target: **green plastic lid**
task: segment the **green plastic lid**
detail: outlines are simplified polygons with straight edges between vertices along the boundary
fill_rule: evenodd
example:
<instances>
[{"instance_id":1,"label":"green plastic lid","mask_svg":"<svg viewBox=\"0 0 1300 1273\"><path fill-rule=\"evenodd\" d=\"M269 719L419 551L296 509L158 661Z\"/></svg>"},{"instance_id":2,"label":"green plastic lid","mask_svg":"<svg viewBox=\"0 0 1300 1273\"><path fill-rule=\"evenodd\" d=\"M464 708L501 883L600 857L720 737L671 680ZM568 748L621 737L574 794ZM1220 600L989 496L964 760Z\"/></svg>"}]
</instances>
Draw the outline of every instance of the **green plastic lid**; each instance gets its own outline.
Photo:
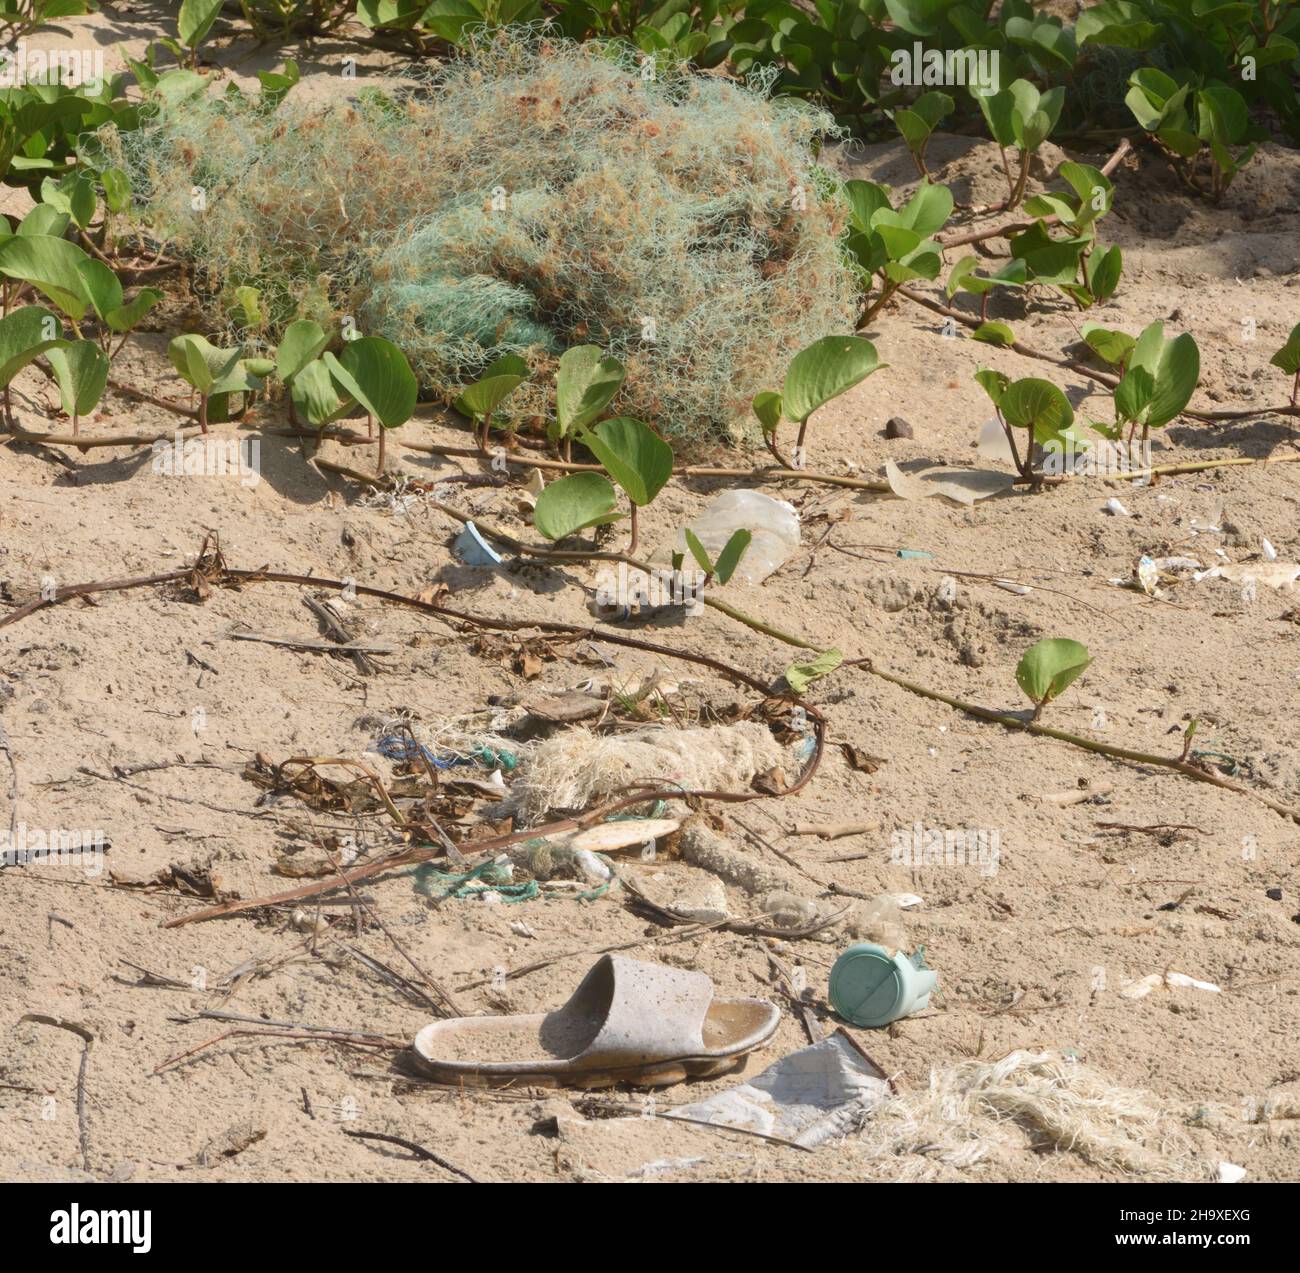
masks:
<instances>
[{"instance_id":1,"label":"green plastic lid","mask_svg":"<svg viewBox=\"0 0 1300 1273\"><path fill-rule=\"evenodd\" d=\"M875 1027L887 1025L901 1015L904 998L910 996L910 989L894 959L883 947L870 943L859 943L848 948L837 960L831 970L828 989L832 1006L841 1017L858 1026Z\"/></svg>"}]
</instances>

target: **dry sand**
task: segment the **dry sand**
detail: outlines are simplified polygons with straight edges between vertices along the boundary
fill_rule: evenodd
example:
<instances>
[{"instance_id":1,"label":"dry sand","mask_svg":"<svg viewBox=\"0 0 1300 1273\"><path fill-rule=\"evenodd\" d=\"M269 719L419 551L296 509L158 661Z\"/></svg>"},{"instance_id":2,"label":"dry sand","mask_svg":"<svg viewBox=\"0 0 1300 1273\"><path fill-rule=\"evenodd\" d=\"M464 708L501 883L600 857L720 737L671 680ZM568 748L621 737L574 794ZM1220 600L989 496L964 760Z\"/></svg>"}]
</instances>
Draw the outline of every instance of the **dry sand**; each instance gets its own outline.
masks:
<instances>
[{"instance_id":1,"label":"dry sand","mask_svg":"<svg viewBox=\"0 0 1300 1273\"><path fill-rule=\"evenodd\" d=\"M74 1094L82 1040L23 1014L76 1020L94 1035L86 1082L90 1172L134 1180L448 1179L400 1148L345 1138L344 1128L389 1132L427 1145L481 1179L1100 1180L1120 1175L1020 1132L960 1169L917 1152L880 1160L853 1137L811 1154L652 1120L609 1134L556 1095L455 1093L402 1079L385 1054L302 1040L231 1037L157 1073L160 1064L230 1027L193 1014L209 1009L409 1038L430 1016L341 949L344 943L414 977L379 927L357 932L348 907L322 907L325 933L294 928L289 908L165 930L159 924L206 904L182 891L113 887L174 867L206 869L226 893L256 898L296 884L271 869L286 850L312 845L289 818L348 826L283 799L268 805L239 771L252 756L361 756L381 715L408 711L431 725L527 688L565 688L599 671L564 647L527 682L503 644L472 642L435 619L362 599L351 612L366 638L400 648L368 679L346 660L227 638L230 628L318 636L296 586L218 589L201 602L181 588L147 588L65 603L0 631L0 713L18 772L18 819L29 827L100 829L112 842L101 874L40 864L0 871L0 1177L75 1176L83 1167ZM858 671L842 670L809 693L830 718L830 737L884 760L873 774L851 769L838 746L799 796L714 809L732 843L771 867L786 865L742 834L750 827L817 879L862 894L908 891L924 898L902 921L940 978L928 1011L884 1030L854 1032L901 1087L924 1090L932 1070L1021 1049L1067 1051L1121 1087L1145 1089L1196 1147L1182 1174L1199 1179L1221 1159L1245 1166L1250 1180L1296 1178L1300 1137L1295 1120L1256 1121L1263 1102L1298 1090L1300 827L1248 797L981 722ZM1048 716L1059 727L1133 749L1177 755L1188 719L1201 719L1197 745L1238 759L1243 778L1280 801L1300 805L1300 593L1215 580L1177 585L1163 602L1112 586L1144 553L1254 562L1266 536L1284 561L1300 561L1300 465L1214 468L1142 487L1097 481L990 500L972 510L812 486L769 488L801 509L804 551L762 587L727 586L725 599L753 615L942 692L1002 710L1021 707L1012 672L1023 649L1043 635L1085 639L1095 662ZM155 475L146 451L0 447L0 591L6 611L41 587L179 569L214 531L231 566L318 574L415 594L446 584L450 603L483 615L585 623L594 570L516 565L493 573L464 569L448 553L457 523L421 502L363 500L358 486L318 474L295 443L264 439L260 481ZM1104 232L1126 252L1119 296L1089 318L1134 332L1156 317L1195 335L1203 355L1200 409L1277 405L1290 388L1266 360L1300 318L1300 154L1266 145L1219 208L1189 201L1160 160L1145 152L1123 165ZM426 903L405 875L363 886L391 935L471 1013L550 1011L566 1000L598 948L646 939L634 954L708 972L725 997L770 993L764 941L717 931L681 943L621 899ZM875 475L881 466L967 465L989 406L971 376L979 365L1056 380L1085 417L1105 403L1085 378L942 333L936 316L900 302L869 331L888 367L813 420L812 463L825 471ZM1286 419L1263 416L1221 426L1181 422L1166 432L1162 462L1294 453ZM778 678L789 649L713 612L648 636ZM891 865L890 832L923 827L997 831L998 867ZM1002 187L992 146L941 138L929 162L964 200L998 199ZM1017 299L994 302L1026 341L1055 350L1077 339L1078 313L1038 292L1027 314ZM646 544L664 544L722 485L676 481L641 519ZM159 331L130 341L114 371L121 380L182 398ZM529 535L510 489L452 484L438 489L451 504ZM88 432L174 428L168 412L110 395ZM699 669L674 665L688 707L718 709L753 697ZM832 944L803 940L780 957L804 969L822 1029ZM56 400L30 370L16 384L16 411L27 428L48 427ZM881 145L850 159L857 173L906 185L911 161L898 147ZM475 464L390 448L403 472L428 482L476 472ZM786 837L795 821L879 821L881 831L834 841ZM1218 985L1124 996L1123 985L1169 969ZM209 1167L192 1165L206 1143L241 1125L265 1133ZM749 1073L807 1041L790 1012ZM464 434L423 413L400 437L463 444ZM601 654L628 680L663 661L605 644ZM696 1100L738 1080L729 1076L659 1092L662 1105ZM559 961L494 989L492 973L550 958ZM885 441L884 421L903 414L915 438ZM1038 799L1088 786L1104 793L1069 805ZM361 845L387 846L381 818L366 819ZM758 902L730 888L732 910L752 915ZM977 575L1034 585L1017 596ZM930 560L899 560L897 547L928 550ZM1132 517L1102 511L1116 495Z\"/></svg>"}]
</instances>

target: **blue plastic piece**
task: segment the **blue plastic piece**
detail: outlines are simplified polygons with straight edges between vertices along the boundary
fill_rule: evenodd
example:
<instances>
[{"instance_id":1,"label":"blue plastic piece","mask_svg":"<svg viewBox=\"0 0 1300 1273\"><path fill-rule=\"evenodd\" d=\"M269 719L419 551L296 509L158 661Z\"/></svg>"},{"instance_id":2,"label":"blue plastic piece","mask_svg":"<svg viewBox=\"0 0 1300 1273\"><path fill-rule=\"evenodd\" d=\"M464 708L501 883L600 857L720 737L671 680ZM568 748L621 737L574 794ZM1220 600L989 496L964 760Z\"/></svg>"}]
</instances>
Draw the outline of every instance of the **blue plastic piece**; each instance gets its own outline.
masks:
<instances>
[{"instance_id":1,"label":"blue plastic piece","mask_svg":"<svg viewBox=\"0 0 1300 1273\"><path fill-rule=\"evenodd\" d=\"M485 567L490 568L502 565L504 558L493 549L480 533L473 522L468 522L453 543L453 552L463 564L473 567Z\"/></svg>"}]
</instances>

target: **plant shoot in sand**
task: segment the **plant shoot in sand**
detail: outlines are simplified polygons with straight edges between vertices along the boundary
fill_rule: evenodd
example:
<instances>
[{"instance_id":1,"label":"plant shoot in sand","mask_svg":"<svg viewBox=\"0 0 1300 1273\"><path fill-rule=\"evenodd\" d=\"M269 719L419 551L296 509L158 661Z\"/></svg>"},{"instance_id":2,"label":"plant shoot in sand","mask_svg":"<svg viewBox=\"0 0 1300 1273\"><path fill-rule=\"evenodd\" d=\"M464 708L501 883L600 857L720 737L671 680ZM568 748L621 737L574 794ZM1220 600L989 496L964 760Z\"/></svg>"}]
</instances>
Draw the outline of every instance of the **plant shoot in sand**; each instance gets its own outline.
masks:
<instances>
[{"instance_id":1,"label":"plant shoot in sand","mask_svg":"<svg viewBox=\"0 0 1300 1273\"><path fill-rule=\"evenodd\" d=\"M1085 646L1075 640L1064 638L1048 638L1039 641L1023 655L1016 669L1016 682L1034 705L1032 720L1037 721L1046 705L1056 698L1076 680L1092 661Z\"/></svg>"}]
</instances>

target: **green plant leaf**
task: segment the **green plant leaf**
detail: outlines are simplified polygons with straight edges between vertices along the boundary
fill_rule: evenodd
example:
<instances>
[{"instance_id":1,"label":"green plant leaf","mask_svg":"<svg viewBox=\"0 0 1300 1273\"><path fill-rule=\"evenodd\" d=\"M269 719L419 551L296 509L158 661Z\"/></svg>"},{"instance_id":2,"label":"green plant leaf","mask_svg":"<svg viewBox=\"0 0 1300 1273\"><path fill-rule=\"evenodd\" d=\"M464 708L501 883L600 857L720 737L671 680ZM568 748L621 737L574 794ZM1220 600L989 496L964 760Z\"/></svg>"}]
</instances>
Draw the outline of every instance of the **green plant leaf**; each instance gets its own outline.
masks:
<instances>
[{"instance_id":1,"label":"green plant leaf","mask_svg":"<svg viewBox=\"0 0 1300 1273\"><path fill-rule=\"evenodd\" d=\"M257 75L261 86L261 104L268 109L274 109L300 80L300 67L294 59L286 59L283 71L275 72L258 71Z\"/></svg>"},{"instance_id":2,"label":"green plant leaf","mask_svg":"<svg viewBox=\"0 0 1300 1273\"><path fill-rule=\"evenodd\" d=\"M97 198L93 180L86 172L74 170L56 181L53 176L48 176L41 182L41 201L67 214L81 229L85 229L93 218L97 205Z\"/></svg>"},{"instance_id":3,"label":"green plant leaf","mask_svg":"<svg viewBox=\"0 0 1300 1273\"><path fill-rule=\"evenodd\" d=\"M1096 167L1071 161L1064 161L1057 172L1071 187L1079 201L1079 209L1070 220L1076 228L1081 228L1103 216L1111 210L1114 192L1113 184Z\"/></svg>"},{"instance_id":4,"label":"green plant leaf","mask_svg":"<svg viewBox=\"0 0 1300 1273\"><path fill-rule=\"evenodd\" d=\"M1003 89L994 94L975 94L976 100L985 119L994 141L1005 148L1016 144L1016 131L1013 120L1016 108L1015 99L1009 89Z\"/></svg>"},{"instance_id":5,"label":"green plant leaf","mask_svg":"<svg viewBox=\"0 0 1300 1273\"><path fill-rule=\"evenodd\" d=\"M1118 366L1124 362L1134 347L1135 339L1124 332L1106 329L1096 324L1083 324L1082 333L1085 343L1107 363Z\"/></svg>"},{"instance_id":6,"label":"green plant leaf","mask_svg":"<svg viewBox=\"0 0 1300 1273\"><path fill-rule=\"evenodd\" d=\"M1037 705L1045 704L1058 697L1090 665L1091 659L1085 646L1071 639L1059 638L1048 638L1039 641L1023 655L1016 669L1016 680L1023 692Z\"/></svg>"},{"instance_id":7,"label":"green plant leaf","mask_svg":"<svg viewBox=\"0 0 1300 1273\"><path fill-rule=\"evenodd\" d=\"M1011 425L1032 430L1034 441L1044 444L1058 437L1073 422L1074 414L1068 400L1058 387L1046 380L1031 377L1014 381L1003 392L998 406L1004 418Z\"/></svg>"},{"instance_id":8,"label":"green plant leaf","mask_svg":"<svg viewBox=\"0 0 1300 1273\"><path fill-rule=\"evenodd\" d=\"M167 71L158 78L151 91L161 98L167 106L174 109L180 107L189 99L207 91L210 81L204 76L185 67L178 67Z\"/></svg>"},{"instance_id":9,"label":"green plant leaf","mask_svg":"<svg viewBox=\"0 0 1300 1273\"><path fill-rule=\"evenodd\" d=\"M730 537L720 553L713 567L714 576L720 584L726 584L733 575L742 560L752 541L752 532L747 529L737 529Z\"/></svg>"},{"instance_id":10,"label":"green plant leaf","mask_svg":"<svg viewBox=\"0 0 1300 1273\"><path fill-rule=\"evenodd\" d=\"M933 131L933 126L915 111L901 107L893 112L893 121L908 148L915 153L921 153Z\"/></svg>"},{"instance_id":11,"label":"green plant leaf","mask_svg":"<svg viewBox=\"0 0 1300 1273\"><path fill-rule=\"evenodd\" d=\"M1193 337L1186 332L1165 343L1155 375L1155 388L1146 423L1151 427L1160 427L1170 422L1186 408L1197 386L1200 367L1199 350Z\"/></svg>"},{"instance_id":12,"label":"green plant leaf","mask_svg":"<svg viewBox=\"0 0 1300 1273\"><path fill-rule=\"evenodd\" d=\"M1086 268L1089 288L1093 298L1098 301L1107 300L1117 288L1122 272L1122 253L1118 245L1112 245L1105 253L1094 252L1088 259Z\"/></svg>"},{"instance_id":13,"label":"green plant leaf","mask_svg":"<svg viewBox=\"0 0 1300 1273\"><path fill-rule=\"evenodd\" d=\"M25 306L0 319L0 387L8 385L19 370L38 356L62 342L63 336L61 322L52 312L37 306Z\"/></svg>"},{"instance_id":14,"label":"green plant leaf","mask_svg":"<svg viewBox=\"0 0 1300 1273\"><path fill-rule=\"evenodd\" d=\"M948 94L937 91L926 91L913 102L911 109L925 121L932 129L944 118L953 112L956 106L955 100Z\"/></svg>"},{"instance_id":15,"label":"green plant leaf","mask_svg":"<svg viewBox=\"0 0 1300 1273\"><path fill-rule=\"evenodd\" d=\"M923 180L911 198L900 211L903 223L923 238L927 238L935 233L945 224L952 212L954 205L953 197L948 187Z\"/></svg>"},{"instance_id":16,"label":"green plant leaf","mask_svg":"<svg viewBox=\"0 0 1300 1273\"><path fill-rule=\"evenodd\" d=\"M671 476L674 458L672 448L650 428L640 421L625 416L603 421L593 430L583 431L580 435L582 441L637 506L650 504Z\"/></svg>"},{"instance_id":17,"label":"green plant leaf","mask_svg":"<svg viewBox=\"0 0 1300 1273\"><path fill-rule=\"evenodd\" d=\"M276 374L283 383L289 384L301 370L318 359L330 342L330 335L314 320L302 319L289 324L286 328L276 350L275 363Z\"/></svg>"},{"instance_id":18,"label":"green plant leaf","mask_svg":"<svg viewBox=\"0 0 1300 1273\"><path fill-rule=\"evenodd\" d=\"M86 415L99 403L106 385L109 369L109 358L94 341L81 340L72 342L63 342L48 349L45 355L59 387L63 411L70 416L78 417Z\"/></svg>"},{"instance_id":19,"label":"green plant leaf","mask_svg":"<svg viewBox=\"0 0 1300 1273\"><path fill-rule=\"evenodd\" d=\"M123 303L123 290L115 273L108 265L94 258L87 257L76 264L83 293L98 317L105 321L109 313L120 308Z\"/></svg>"},{"instance_id":20,"label":"green plant leaf","mask_svg":"<svg viewBox=\"0 0 1300 1273\"><path fill-rule=\"evenodd\" d=\"M192 49L197 47L207 35L221 10L224 0L182 0L177 19L179 37L183 44Z\"/></svg>"},{"instance_id":21,"label":"green plant leaf","mask_svg":"<svg viewBox=\"0 0 1300 1273\"><path fill-rule=\"evenodd\" d=\"M319 428L336 419L353 404L350 398L340 395L337 384L323 361L319 357L298 367L289 382L291 397L297 411L314 427Z\"/></svg>"},{"instance_id":22,"label":"green plant leaf","mask_svg":"<svg viewBox=\"0 0 1300 1273\"><path fill-rule=\"evenodd\" d=\"M1225 147L1244 140L1249 120L1247 104L1241 94L1225 86L1211 86L1200 89L1197 96L1199 122L1198 135L1202 140L1215 142Z\"/></svg>"},{"instance_id":23,"label":"green plant leaf","mask_svg":"<svg viewBox=\"0 0 1300 1273\"><path fill-rule=\"evenodd\" d=\"M1128 369L1115 388L1113 396L1117 415L1121 420L1132 422L1143 421L1155 391L1155 379L1147 367L1133 366Z\"/></svg>"},{"instance_id":24,"label":"green plant leaf","mask_svg":"<svg viewBox=\"0 0 1300 1273\"><path fill-rule=\"evenodd\" d=\"M30 283L73 319L80 320L85 314L89 301L79 266L90 259L83 251L67 240L46 235L25 235L20 233L0 242L0 273Z\"/></svg>"},{"instance_id":25,"label":"green plant leaf","mask_svg":"<svg viewBox=\"0 0 1300 1273\"><path fill-rule=\"evenodd\" d=\"M527 380L529 372L527 364L521 356L508 354L491 363L476 382L465 389L452 403L455 409L471 419L480 421L490 416L511 393Z\"/></svg>"},{"instance_id":26,"label":"green plant leaf","mask_svg":"<svg viewBox=\"0 0 1300 1273\"><path fill-rule=\"evenodd\" d=\"M613 486L603 475L596 473L575 473L548 484L538 496L534 510L534 526L548 540L557 541L586 528L612 523L622 515L616 511L617 494Z\"/></svg>"},{"instance_id":27,"label":"green plant leaf","mask_svg":"<svg viewBox=\"0 0 1300 1273\"><path fill-rule=\"evenodd\" d=\"M1004 394L1011 383L1009 377L1002 373L995 370L985 368L977 370L973 378L979 383L996 407L1000 406Z\"/></svg>"},{"instance_id":28,"label":"green plant leaf","mask_svg":"<svg viewBox=\"0 0 1300 1273\"><path fill-rule=\"evenodd\" d=\"M131 330L142 320L145 315L161 301L163 294L160 290L147 287L142 289L132 300L104 314L104 320L112 331L120 334Z\"/></svg>"},{"instance_id":29,"label":"green plant leaf","mask_svg":"<svg viewBox=\"0 0 1300 1273\"><path fill-rule=\"evenodd\" d=\"M1276 366L1286 374L1295 375L1300 372L1300 324L1297 324L1292 330L1286 342L1270 359L1270 365Z\"/></svg>"},{"instance_id":30,"label":"green plant leaf","mask_svg":"<svg viewBox=\"0 0 1300 1273\"><path fill-rule=\"evenodd\" d=\"M854 179L844 183L844 193L849 205L851 222L859 231L866 231L872 228L873 219L876 213L883 209L891 209L890 195L887 188L872 182Z\"/></svg>"},{"instance_id":31,"label":"green plant leaf","mask_svg":"<svg viewBox=\"0 0 1300 1273\"><path fill-rule=\"evenodd\" d=\"M890 258L896 261L902 261L919 248L924 237L910 227L887 220L879 219L874 230L885 246ZM892 217L901 218L901 213L890 213Z\"/></svg>"},{"instance_id":32,"label":"green plant leaf","mask_svg":"<svg viewBox=\"0 0 1300 1273\"><path fill-rule=\"evenodd\" d=\"M178 373L201 394L210 395L219 384L234 373L242 353L240 349L224 349L214 346L203 336L192 333L176 336L168 345L168 356Z\"/></svg>"},{"instance_id":33,"label":"green plant leaf","mask_svg":"<svg viewBox=\"0 0 1300 1273\"><path fill-rule=\"evenodd\" d=\"M616 359L604 355L599 347L592 345L570 347L560 357L556 380L558 436L567 436L596 420L621 387L626 374L623 365Z\"/></svg>"},{"instance_id":34,"label":"green plant leaf","mask_svg":"<svg viewBox=\"0 0 1300 1273\"><path fill-rule=\"evenodd\" d=\"M261 328L266 322L261 306L260 290L248 285L234 287L230 295L230 312L244 331L254 331Z\"/></svg>"},{"instance_id":35,"label":"green plant leaf","mask_svg":"<svg viewBox=\"0 0 1300 1273\"><path fill-rule=\"evenodd\" d=\"M1023 259L1033 281L1062 285L1071 283L1077 279L1080 256L1084 247L1091 241L1090 236L1076 236L1066 239L1053 239L1040 220L1021 234L1011 236L1009 241L1013 257Z\"/></svg>"},{"instance_id":36,"label":"green plant leaf","mask_svg":"<svg viewBox=\"0 0 1300 1273\"><path fill-rule=\"evenodd\" d=\"M410 419L418 398L418 382L404 354L395 344L381 337L363 337L346 343L339 357L326 351L322 356L326 365L344 390L365 408L385 428L396 428Z\"/></svg>"},{"instance_id":37,"label":"green plant leaf","mask_svg":"<svg viewBox=\"0 0 1300 1273\"><path fill-rule=\"evenodd\" d=\"M1015 336L1011 327L1005 323L993 321L985 321L972 334L972 339L1004 347L1009 347L1015 343Z\"/></svg>"},{"instance_id":38,"label":"green plant leaf","mask_svg":"<svg viewBox=\"0 0 1300 1273\"><path fill-rule=\"evenodd\" d=\"M30 210L21 220L16 233L22 237L45 236L61 239L71 222L70 213L47 204L42 203Z\"/></svg>"},{"instance_id":39,"label":"green plant leaf","mask_svg":"<svg viewBox=\"0 0 1300 1273\"><path fill-rule=\"evenodd\" d=\"M950 298L959 291L964 290L976 295L982 295L998 286L1013 287L1024 286L1027 276L1027 267L1024 259L1012 258L992 276L982 276L975 273L980 261L976 256L968 256L957 262L951 270L945 291Z\"/></svg>"},{"instance_id":40,"label":"green plant leaf","mask_svg":"<svg viewBox=\"0 0 1300 1273\"><path fill-rule=\"evenodd\" d=\"M713 572L713 564L706 550L694 531L689 528L685 528L683 533L686 544L692 556L702 571L708 574Z\"/></svg>"},{"instance_id":41,"label":"green plant leaf","mask_svg":"<svg viewBox=\"0 0 1300 1273\"><path fill-rule=\"evenodd\" d=\"M843 652L833 648L822 653L812 660L795 663L789 666L784 673L786 683L795 694L802 694L811 682L827 675L839 667L843 660Z\"/></svg>"},{"instance_id":42,"label":"green plant leaf","mask_svg":"<svg viewBox=\"0 0 1300 1273\"><path fill-rule=\"evenodd\" d=\"M774 391L764 391L757 394L752 400L751 407L761 426L764 433L770 435L776 432L782 418L783 410L783 399L781 393Z\"/></svg>"},{"instance_id":43,"label":"green plant leaf","mask_svg":"<svg viewBox=\"0 0 1300 1273\"><path fill-rule=\"evenodd\" d=\"M850 389L880 367L875 348L870 341L854 336L836 336L822 338L797 354L791 362L785 377L783 399L785 413L796 423L802 424L822 405Z\"/></svg>"},{"instance_id":44,"label":"green plant leaf","mask_svg":"<svg viewBox=\"0 0 1300 1273\"><path fill-rule=\"evenodd\" d=\"M121 168L110 166L98 175L105 192L105 204L109 211L115 214L121 214L131 205L131 187L129 177Z\"/></svg>"}]
</instances>

